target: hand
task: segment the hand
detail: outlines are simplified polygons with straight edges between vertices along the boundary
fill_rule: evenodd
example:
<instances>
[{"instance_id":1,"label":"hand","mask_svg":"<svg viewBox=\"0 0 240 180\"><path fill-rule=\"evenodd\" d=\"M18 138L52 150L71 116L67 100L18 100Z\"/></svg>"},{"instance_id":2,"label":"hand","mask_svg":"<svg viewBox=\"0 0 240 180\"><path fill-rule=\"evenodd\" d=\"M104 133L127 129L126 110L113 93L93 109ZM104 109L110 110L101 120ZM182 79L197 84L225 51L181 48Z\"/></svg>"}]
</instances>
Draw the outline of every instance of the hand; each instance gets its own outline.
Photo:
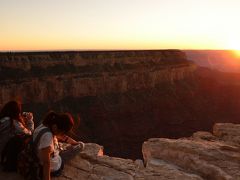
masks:
<instances>
[{"instance_id":1,"label":"hand","mask_svg":"<svg viewBox=\"0 0 240 180\"><path fill-rule=\"evenodd\" d=\"M33 120L33 113L29 112L23 112L23 118L27 121Z\"/></svg>"},{"instance_id":2,"label":"hand","mask_svg":"<svg viewBox=\"0 0 240 180\"><path fill-rule=\"evenodd\" d=\"M72 144L65 149L69 150L76 150L83 151L85 147L85 144L84 143L79 141L80 142L75 143L77 144Z\"/></svg>"},{"instance_id":3,"label":"hand","mask_svg":"<svg viewBox=\"0 0 240 180\"><path fill-rule=\"evenodd\" d=\"M80 141L78 141L78 145L76 145L80 147L79 148L82 152L84 150L85 146L86 145L82 142Z\"/></svg>"}]
</instances>

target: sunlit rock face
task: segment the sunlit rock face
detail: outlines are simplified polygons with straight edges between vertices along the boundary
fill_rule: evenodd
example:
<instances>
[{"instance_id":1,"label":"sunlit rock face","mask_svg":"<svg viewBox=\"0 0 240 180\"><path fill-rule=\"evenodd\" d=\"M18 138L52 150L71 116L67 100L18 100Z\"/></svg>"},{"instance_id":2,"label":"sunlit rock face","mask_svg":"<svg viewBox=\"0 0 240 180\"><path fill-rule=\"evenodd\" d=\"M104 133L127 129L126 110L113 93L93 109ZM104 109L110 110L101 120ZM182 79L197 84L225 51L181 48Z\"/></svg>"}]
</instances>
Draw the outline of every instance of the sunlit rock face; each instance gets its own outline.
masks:
<instances>
[{"instance_id":1,"label":"sunlit rock face","mask_svg":"<svg viewBox=\"0 0 240 180\"><path fill-rule=\"evenodd\" d=\"M185 172L190 172L199 176L204 179L221 180L230 180L240 179L240 175L239 158L240 158L239 141L233 141L233 139L239 139L240 126L232 124L215 124L213 134L206 132L201 132L195 133L192 137L188 138L176 139L167 139L163 138L155 139L150 139L143 144L143 154L145 165L154 160L161 160L177 166L177 167Z\"/></svg>"},{"instance_id":2,"label":"sunlit rock face","mask_svg":"<svg viewBox=\"0 0 240 180\"><path fill-rule=\"evenodd\" d=\"M85 180L89 179L94 180L104 179L121 180L139 180L143 179L162 180L172 179L173 180L183 179L188 180L199 180L203 179L200 176L190 173L185 172L175 167L175 165L170 164L164 161L155 159L148 163L147 167L145 167L142 160L138 160L134 161L129 159L125 159L113 157L111 157L104 155L99 155L102 151L101 147L95 144L87 144L85 150L74 157L66 164L63 175L59 178L54 178L64 180L72 179ZM88 149L94 149L95 148L94 152ZM98 152L95 150L100 150Z\"/></svg>"},{"instance_id":3,"label":"sunlit rock face","mask_svg":"<svg viewBox=\"0 0 240 180\"><path fill-rule=\"evenodd\" d=\"M86 143L84 151L72 154L66 161L64 170L61 176L53 179L58 180L97 180L101 179L122 180L236 180L240 179L240 168L239 164L240 154L239 142L233 141L230 139L239 139L240 125L234 124L214 124L213 133L209 132L195 132L192 137L178 139L156 138L145 141L142 146L142 150L144 161L140 160L141 159L134 160L112 157L105 155L103 147L97 144L90 143ZM13 179L18 180L22 179L17 173L6 173L0 172L0 177L3 179L9 180Z\"/></svg>"}]
</instances>

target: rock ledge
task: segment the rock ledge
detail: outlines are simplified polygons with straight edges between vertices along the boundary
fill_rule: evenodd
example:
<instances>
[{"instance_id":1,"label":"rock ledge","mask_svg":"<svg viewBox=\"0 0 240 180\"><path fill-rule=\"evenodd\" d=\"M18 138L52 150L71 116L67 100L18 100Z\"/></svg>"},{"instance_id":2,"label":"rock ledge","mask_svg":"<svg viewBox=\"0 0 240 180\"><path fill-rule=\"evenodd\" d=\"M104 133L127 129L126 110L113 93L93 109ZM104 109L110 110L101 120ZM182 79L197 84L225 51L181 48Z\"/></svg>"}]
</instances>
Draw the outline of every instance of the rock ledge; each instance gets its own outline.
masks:
<instances>
[{"instance_id":1,"label":"rock ledge","mask_svg":"<svg viewBox=\"0 0 240 180\"><path fill-rule=\"evenodd\" d=\"M76 156L69 160L65 167L64 172L62 176L54 179L59 180L100 180L155 180L201 180L205 179L216 180L240 180L240 125L227 123L223 124L214 124L213 130L213 134L209 132L195 132L192 137L177 139L156 138L150 139L143 143L142 152L143 152L144 162L141 160L133 160L107 156L103 154L103 147L99 145L90 143L86 144L85 150L77 154ZM15 174L7 174L1 172L0 175L1 179L9 180L12 179L20 179L22 178Z\"/></svg>"}]
</instances>

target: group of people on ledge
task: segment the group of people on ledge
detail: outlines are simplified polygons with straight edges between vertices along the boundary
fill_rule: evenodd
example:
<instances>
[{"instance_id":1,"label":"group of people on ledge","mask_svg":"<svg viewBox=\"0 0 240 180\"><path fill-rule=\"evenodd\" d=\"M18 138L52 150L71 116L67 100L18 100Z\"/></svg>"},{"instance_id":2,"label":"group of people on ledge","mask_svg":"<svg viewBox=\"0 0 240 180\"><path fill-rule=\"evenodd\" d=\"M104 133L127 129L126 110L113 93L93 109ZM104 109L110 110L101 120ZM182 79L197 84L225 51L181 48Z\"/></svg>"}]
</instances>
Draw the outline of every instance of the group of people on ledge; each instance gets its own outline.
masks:
<instances>
[{"instance_id":1,"label":"group of people on ledge","mask_svg":"<svg viewBox=\"0 0 240 180\"><path fill-rule=\"evenodd\" d=\"M69 154L72 154L65 151L61 151L59 144L59 142L63 142L71 145L70 151L78 152L84 149L84 143L75 140L67 135L72 129L74 125L74 121L72 115L68 113L57 113L53 111L48 112L43 119L40 125L35 129L34 128L33 114L30 112L22 112L22 106L20 102L16 101L10 101L4 105L0 112L0 153L2 154L6 145L11 138L15 136L22 137L31 137L32 141L37 141L36 150L36 155L42 168L41 176L43 180L50 180L52 176L59 176L62 171L64 166L64 162ZM44 133L40 132L45 129ZM39 134L41 134L39 138Z\"/></svg>"}]
</instances>

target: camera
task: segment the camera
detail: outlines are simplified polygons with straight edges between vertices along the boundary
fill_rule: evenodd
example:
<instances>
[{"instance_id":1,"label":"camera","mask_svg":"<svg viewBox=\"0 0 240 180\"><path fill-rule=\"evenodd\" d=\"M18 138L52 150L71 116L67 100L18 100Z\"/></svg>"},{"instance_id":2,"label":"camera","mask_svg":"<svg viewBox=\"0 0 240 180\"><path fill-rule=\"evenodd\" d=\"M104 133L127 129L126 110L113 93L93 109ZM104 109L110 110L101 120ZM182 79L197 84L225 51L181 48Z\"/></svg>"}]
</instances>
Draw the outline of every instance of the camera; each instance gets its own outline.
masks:
<instances>
[{"instance_id":1,"label":"camera","mask_svg":"<svg viewBox=\"0 0 240 180\"><path fill-rule=\"evenodd\" d=\"M27 117L28 114L29 116L29 112L24 112L23 111L22 116Z\"/></svg>"}]
</instances>

